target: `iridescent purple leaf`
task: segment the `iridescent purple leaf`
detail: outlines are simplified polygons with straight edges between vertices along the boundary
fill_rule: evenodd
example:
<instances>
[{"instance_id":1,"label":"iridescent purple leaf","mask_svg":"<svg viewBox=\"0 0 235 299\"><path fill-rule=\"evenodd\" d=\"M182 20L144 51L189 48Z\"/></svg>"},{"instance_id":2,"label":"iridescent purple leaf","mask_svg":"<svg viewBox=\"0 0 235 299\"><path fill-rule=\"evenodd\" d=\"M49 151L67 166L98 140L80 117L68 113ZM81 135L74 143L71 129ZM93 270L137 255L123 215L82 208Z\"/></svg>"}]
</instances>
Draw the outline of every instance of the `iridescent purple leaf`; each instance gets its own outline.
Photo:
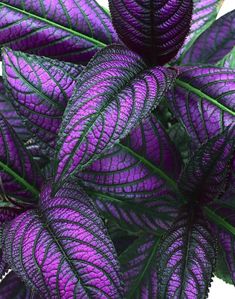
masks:
<instances>
[{"instance_id":1,"label":"iridescent purple leaf","mask_svg":"<svg viewBox=\"0 0 235 299\"><path fill-rule=\"evenodd\" d=\"M226 131L212 138L206 143L201 146L194 154L185 168L179 181L179 188L186 197L198 201L209 202L217 199L225 190L227 186L227 181L230 171L233 156L234 156L235 143L234 130L226 130Z\"/></svg>"},{"instance_id":2,"label":"iridescent purple leaf","mask_svg":"<svg viewBox=\"0 0 235 299\"><path fill-rule=\"evenodd\" d=\"M82 172L78 173L78 177L85 186L90 195L95 199L100 210L104 213L106 217L111 217L128 226L134 226L140 229L151 231L168 228L177 213L178 204L176 198L176 183L174 179L177 179L180 173L181 161L177 152L164 129L154 116L150 116L131 132L129 136L121 143L115 146L99 159Z\"/></svg>"},{"instance_id":3,"label":"iridescent purple leaf","mask_svg":"<svg viewBox=\"0 0 235 299\"><path fill-rule=\"evenodd\" d=\"M222 6L223 0L193 0L193 11L190 31L185 40L183 45L177 55L177 62L180 63L180 62L183 58L187 52L194 43L197 38L211 25L212 25L214 21L215 21L221 6Z\"/></svg>"},{"instance_id":4,"label":"iridescent purple leaf","mask_svg":"<svg viewBox=\"0 0 235 299\"><path fill-rule=\"evenodd\" d=\"M41 298L38 293L26 287L24 283L11 271L0 283L0 299L39 299Z\"/></svg>"},{"instance_id":5,"label":"iridescent purple leaf","mask_svg":"<svg viewBox=\"0 0 235 299\"><path fill-rule=\"evenodd\" d=\"M235 48L233 48L226 56L217 63L217 67L218 66L226 68L229 68L235 70Z\"/></svg>"},{"instance_id":6,"label":"iridescent purple leaf","mask_svg":"<svg viewBox=\"0 0 235 299\"><path fill-rule=\"evenodd\" d=\"M36 1L2 0L0 10L0 31L1 29L0 41L1 47L5 46L10 47L14 50L19 50L43 56L47 56L67 61L86 64L95 53L100 49L111 43L118 41L117 35L114 30L109 16L95 1L85 0L56 0L50 1L46 0Z\"/></svg>"},{"instance_id":7,"label":"iridescent purple leaf","mask_svg":"<svg viewBox=\"0 0 235 299\"><path fill-rule=\"evenodd\" d=\"M42 178L39 170L33 160L29 152L28 152L11 127L0 113L0 176L1 180L0 185L0 193L2 198L8 198L12 202L22 205L29 205L33 204L37 201L38 191L42 182Z\"/></svg>"},{"instance_id":8,"label":"iridescent purple leaf","mask_svg":"<svg viewBox=\"0 0 235 299\"><path fill-rule=\"evenodd\" d=\"M114 26L123 42L131 49L140 54L148 64L155 65L162 65L169 61L177 54L183 43L185 38L189 31L192 14L193 1L189 0L181 0L153 1L147 0L143 1L113 0L109 0L111 14Z\"/></svg>"},{"instance_id":9,"label":"iridescent purple leaf","mask_svg":"<svg viewBox=\"0 0 235 299\"><path fill-rule=\"evenodd\" d=\"M48 58L26 54L21 52L13 51L9 49L4 49L3 54L3 77L8 90L12 97L12 102L27 127L40 143L42 150L52 152L54 148L57 135L61 122L62 117L69 98L71 97L77 80L80 73L83 68L69 63L62 62Z\"/></svg>"},{"instance_id":10,"label":"iridescent purple leaf","mask_svg":"<svg viewBox=\"0 0 235 299\"><path fill-rule=\"evenodd\" d=\"M113 245L107 235L107 233L102 221L98 216L97 212L92 203L84 192L75 184L65 184L52 198L51 193L51 188L48 184L42 192L39 206L37 210L28 210L9 223L4 227L3 238L3 248L4 258L13 270L28 286L37 290L44 298L108 298L117 299L122 298L122 290L118 263Z\"/></svg>"},{"instance_id":11,"label":"iridescent purple leaf","mask_svg":"<svg viewBox=\"0 0 235 299\"><path fill-rule=\"evenodd\" d=\"M181 63L186 64L194 64L199 63L210 64L214 64L218 62L233 49L234 45L235 31L235 9L220 18L210 27L203 33L199 37L194 43L193 45L182 59Z\"/></svg>"},{"instance_id":12,"label":"iridescent purple leaf","mask_svg":"<svg viewBox=\"0 0 235 299\"><path fill-rule=\"evenodd\" d=\"M158 256L157 274L158 278L158 298L177 298L181 299L186 298L194 299L203 298L207 298L208 289L210 285L212 274L215 266L216 254L215 238L211 231L207 226L207 222L202 217L202 211L195 210L194 207L188 207L186 210L181 212L178 218L165 236L159 247Z\"/></svg>"},{"instance_id":13,"label":"iridescent purple leaf","mask_svg":"<svg viewBox=\"0 0 235 299\"><path fill-rule=\"evenodd\" d=\"M181 74L177 80L173 90L168 92L167 99L176 117L181 121L182 121L188 133L197 144L201 144L215 135L223 131L235 122L235 71L226 68L212 67L183 67L181 70Z\"/></svg>"},{"instance_id":14,"label":"iridescent purple leaf","mask_svg":"<svg viewBox=\"0 0 235 299\"><path fill-rule=\"evenodd\" d=\"M157 266L156 262L157 252L159 245L159 237L152 235L148 236L142 236L136 241L121 255L119 259L122 267L123 274L123 278L125 282L124 291L126 299L136 298L140 299L153 298L158 298L157 293Z\"/></svg>"},{"instance_id":15,"label":"iridescent purple leaf","mask_svg":"<svg viewBox=\"0 0 235 299\"><path fill-rule=\"evenodd\" d=\"M70 100L65 112L60 132L60 136L57 148L57 165L55 165L55 181L57 185L89 165L102 154L123 138L143 119L155 108L165 93L172 85L176 75L176 71L161 67L156 67L149 69L140 57L136 54L123 46L113 45L99 52L97 56L90 62L82 74L77 89Z\"/></svg>"}]
</instances>

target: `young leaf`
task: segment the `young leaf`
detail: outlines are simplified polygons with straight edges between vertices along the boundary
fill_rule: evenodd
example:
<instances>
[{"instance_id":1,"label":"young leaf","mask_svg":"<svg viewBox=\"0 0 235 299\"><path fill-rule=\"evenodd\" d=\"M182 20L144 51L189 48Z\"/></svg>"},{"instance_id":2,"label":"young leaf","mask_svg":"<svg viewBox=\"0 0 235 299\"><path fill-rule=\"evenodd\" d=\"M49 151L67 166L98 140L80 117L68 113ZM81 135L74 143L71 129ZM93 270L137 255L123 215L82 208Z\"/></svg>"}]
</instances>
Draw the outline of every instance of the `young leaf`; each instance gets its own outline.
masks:
<instances>
[{"instance_id":1,"label":"young leaf","mask_svg":"<svg viewBox=\"0 0 235 299\"><path fill-rule=\"evenodd\" d=\"M120 278L119 267L114 248L106 233L102 220L98 217L97 212L92 203L84 192L75 184L70 183L65 185L51 198L51 188L48 184L44 189L41 195L40 204L38 209L26 211L4 227L3 238L3 246L4 258L13 270L28 286L39 291L43 298L112 298L116 299L122 297L122 290Z\"/></svg>"},{"instance_id":2,"label":"young leaf","mask_svg":"<svg viewBox=\"0 0 235 299\"><path fill-rule=\"evenodd\" d=\"M194 207L190 207L185 211L180 213L180 215L166 235L159 247L157 272L158 278L158 298L177 298L181 299L186 298L195 299L202 298L206 298L210 284L213 271L215 266L216 254L215 238L207 226L207 222L202 217L202 211L196 211Z\"/></svg>"},{"instance_id":3,"label":"young leaf","mask_svg":"<svg viewBox=\"0 0 235 299\"><path fill-rule=\"evenodd\" d=\"M4 49L3 54L3 75L5 83L12 97L12 102L18 113L22 118L27 127L38 140L43 151L48 152L52 152L54 148L57 135L61 122L62 117L69 98L71 97L77 80L80 73L83 68L82 67L39 56L31 55L20 52Z\"/></svg>"},{"instance_id":4,"label":"young leaf","mask_svg":"<svg viewBox=\"0 0 235 299\"><path fill-rule=\"evenodd\" d=\"M109 16L95 1L85 0L57 0L49 1L45 0L37 1L0 0L0 31L1 29L0 42L1 46L8 46L15 50L19 50L32 53L43 56L47 56L67 61L86 64L90 59L99 49L104 47L108 44L119 41L114 30Z\"/></svg>"},{"instance_id":5,"label":"young leaf","mask_svg":"<svg viewBox=\"0 0 235 299\"><path fill-rule=\"evenodd\" d=\"M227 127L235 123L235 72L226 68L212 67L204 67L185 67L181 68L181 73L177 80L172 92L168 92L167 98L168 102L177 118L182 121L189 134L197 144L201 144L215 135L223 131Z\"/></svg>"},{"instance_id":6,"label":"young leaf","mask_svg":"<svg viewBox=\"0 0 235 299\"><path fill-rule=\"evenodd\" d=\"M169 0L165 1L127 1L109 0L111 14L114 26L123 42L131 49L140 54L148 64L155 65L163 65L173 58L181 47L185 38L189 31L192 14L193 1L189 0L179 0L173 1Z\"/></svg>"},{"instance_id":7,"label":"young leaf","mask_svg":"<svg viewBox=\"0 0 235 299\"><path fill-rule=\"evenodd\" d=\"M177 61L179 65L181 61L187 52L192 46L197 38L211 25L212 25L214 21L215 21L221 6L222 6L223 0L193 0L193 11L190 31L185 40L183 45L177 55Z\"/></svg>"},{"instance_id":8,"label":"young leaf","mask_svg":"<svg viewBox=\"0 0 235 299\"><path fill-rule=\"evenodd\" d=\"M19 299L39 299L41 298L39 294L32 290L26 287L24 283L11 271L0 283L0 299L14 299L12 298Z\"/></svg>"},{"instance_id":9,"label":"young leaf","mask_svg":"<svg viewBox=\"0 0 235 299\"><path fill-rule=\"evenodd\" d=\"M193 200L207 202L217 199L225 190L230 169L231 161L233 157L235 149L235 137L231 135L235 133L232 131L226 130L225 132L214 137L200 147L191 158L180 178L179 183L179 188L188 199Z\"/></svg>"},{"instance_id":10,"label":"young leaf","mask_svg":"<svg viewBox=\"0 0 235 299\"><path fill-rule=\"evenodd\" d=\"M57 148L57 163L55 166L55 182L57 186L65 180L89 165L102 154L127 135L142 119L146 117L162 98L164 94L172 85L176 75L175 71L161 67L156 67L146 70L146 65L138 55L123 46L113 45L99 52L97 56L90 62L80 78L79 84L66 109L59 136L59 140Z\"/></svg>"},{"instance_id":11,"label":"young leaf","mask_svg":"<svg viewBox=\"0 0 235 299\"><path fill-rule=\"evenodd\" d=\"M10 197L10 200L17 204L24 205L32 205L37 201L38 191L42 182L42 178L39 170L33 160L30 154L18 138L16 134L1 114L0 115L0 165L1 185L1 189L0 193L2 197ZM13 199L16 198L17 200Z\"/></svg>"},{"instance_id":12,"label":"young leaf","mask_svg":"<svg viewBox=\"0 0 235 299\"><path fill-rule=\"evenodd\" d=\"M152 298L158 298L157 293L157 266L156 262L157 252L159 245L159 237L150 235L148 236L142 236L129 247L120 257L120 262L122 267L123 277L125 282L124 291L125 297L126 299L137 298L141 299Z\"/></svg>"},{"instance_id":13,"label":"young leaf","mask_svg":"<svg viewBox=\"0 0 235 299\"><path fill-rule=\"evenodd\" d=\"M224 58L217 63L217 66L221 67L228 68L235 70L235 46Z\"/></svg>"},{"instance_id":14,"label":"young leaf","mask_svg":"<svg viewBox=\"0 0 235 299\"><path fill-rule=\"evenodd\" d=\"M168 228L177 213L178 204L176 198L176 183L172 177L177 179L180 173L181 161L177 152L164 129L154 116L150 116L131 132L129 136L122 143L115 146L99 159L82 172L77 175L81 180L81 183L85 185L90 195L95 199L100 210L104 213L106 217L113 217L119 222L124 222L129 226L131 225L143 230L154 231Z\"/></svg>"},{"instance_id":15,"label":"young leaf","mask_svg":"<svg viewBox=\"0 0 235 299\"><path fill-rule=\"evenodd\" d=\"M194 43L193 45L182 59L181 63L186 64L194 64L199 63L210 64L214 64L221 60L221 59L231 51L234 46L235 28L235 9L220 18L209 27L206 31L202 33L199 37Z\"/></svg>"}]
</instances>

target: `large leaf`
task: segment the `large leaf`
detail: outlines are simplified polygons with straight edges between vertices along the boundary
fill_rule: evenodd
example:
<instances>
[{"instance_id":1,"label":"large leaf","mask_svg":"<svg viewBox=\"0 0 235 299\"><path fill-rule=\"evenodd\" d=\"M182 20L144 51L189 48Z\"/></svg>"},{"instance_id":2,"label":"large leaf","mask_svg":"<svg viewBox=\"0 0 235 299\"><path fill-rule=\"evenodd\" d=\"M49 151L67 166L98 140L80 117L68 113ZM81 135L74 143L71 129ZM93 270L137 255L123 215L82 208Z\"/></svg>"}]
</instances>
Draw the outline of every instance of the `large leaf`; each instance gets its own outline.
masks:
<instances>
[{"instance_id":1,"label":"large leaf","mask_svg":"<svg viewBox=\"0 0 235 299\"><path fill-rule=\"evenodd\" d=\"M183 45L177 55L177 62L180 64L181 61L187 52L193 44L198 37L215 21L221 6L223 2L223 0L193 0L193 11L191 24L190 31L185 40Z\"/></svg>"},{"instance_id":2,"label":"large leaf","mask_svg":"<svg viewBox=\"0 0 235 299\"><path fill-rule=\"evenodd\" d=\"M38 190L40 187L42 180L40 172L33 160L29 152L25 148L21 141L18 138L16 134L8 123L0 113L0 163L1 185L1 192L0 190L1 197L7 198L11 201L15 202L15 198L17 198L17 203L25 205L32 204L36 202L38 194Z\"/></svg>"},{"instance_id":3,"label":"large leaf","mask_svg":"<svg viewBox=\"0 0 235 299\"><path fill-rule=\"evenodd\" d=\"M26 287L24 283L11 271L0 283L0 299L40 299L40 298L39 294L34 292L34 291Z\"/></svg>"},{"instance_id":4,"label":"large leaf","mask_svg":"<svg viewBox=\"0 0 235 299\"><path fill-rule=\"evenodd\" d=\"M113 245L107 235L102 221L98 217L97 212L92 203L84 192L76 184L64 184L63 188L58 191L53 198L51 195L51 187L47 185L41 195L40 204L38 210L28 210L6 225L3 234L3 246L4 258L16 274L30 287L34 288L39 291L42 297L49 298L121 298L122 291L120 278L119 267Z\"/></svg>"},{"instance_id":5,"label":"large leaf","mask_svg":"<svg viewBox=\"0 0 235 299\"><path fill-rule=\"evenodd\" d=\"M113 45L103 50L90 62L80 78L77 89L70 100L64 116L60 132L60 136L57 148L57 165L55 165L55 183L60 184L67 178L72 176L89 165L103 153L117 143L129 133L159 102L162 98L164 94L173 83L176 74L172 70L161 67L155 67L151 69L146 69L146 65L138 55L122 46Z\"/></svg>"},{"instance_id":6,"label":"large leaf","mask_svg":"<svg viewBox=\"0 0 235 299\"><path fill-rule=\"evenodd\" d=\"M186 36L189 31L192 14L193 1L189 0L179 0L173 1L169 0L165 1L148 0L144 1L131 1L125 0L121 1L113 0L109 0L111 13L114 26L123 42L131 49L137 52L144 58L146 62L152 65L162 65L169 61L175 56L182 45Z\"/></svg>"},{"instance_id":7,"label":"large leaf","mask_svg":"<svg viewBox=\"0 0 235 299\"><path fill-rule=\"evenodd\" d=\"M181 74L177 80L173 90L168 93L167 100L177 118L182 121L189 134L194 140L198 144L205 142L206 140L223 131L227 127L235 123L235 71L226 68L212 67L204 67L185 67L181 68Z\"/></svg>"},{"instance_id":8,"label":"large leaf","mask_svg":"<svg viewBox=\"0 0 235 299\"><path fill-rule=\"evenodd\" d=\"M191 299L206 298L210 284L212 275L214 269L216 257L216 249L214 236L208 228L206 222L202 217L202 211L197 211L194 207L190 207L185 211L180 213L179 217L172 226L164 238L159 248L157 270L158 268L158 298L175 298L180 299L189 298Z\"/></svg>"},{"instance_id":9,"label":"large leaf","mask_svg":"<svg viewBox=\"0 0 235 299\"><path fill-rule=\"evenodd\" d=\"M85 185L90 195L95 199L100 210L105 213L106 217L112 217L128 226L132 225L145 230L155 231L160 228L165 230L176 216L178 203L177 204L175 189L177 189L175 179L178 178L180 171L180 159L176 149L161 125L153 115L144 121L136 128L131 133L122 143L117 145L81 173L78 173L81 183Z\"/></svg>"},{"instance_id":10,"label":"large leaf","mask_svg":"<svg viewBox=\"0 0 235 299\"><path fill-rule=\"evenodd\" d=\"M52 151L55 145L55 141L61 122L62 116L68 101L72 94L78 77L82 69L82 67L39 56L31 55L20 52L13 51L6 48L3 52L3 76L7 87L12 97L12 102L18 113L22 118L27 127L32 133L41 143L41 148L47 150Z\"/></svg>"},{"instance_id":11,"label":"large leaf","mask_svg":"<svg viewBox=\"0 0 235 299\"><path fill-rule=\"evenodd\" d=\"M207 202L217 199L225 190L227 186L227 182L235 149L235 141L234 130L228 130L214 137L200 147L192 157L183 172L179 182L179 187L182 192L189 200L193 200Z\"/></svg>"},{"instance_id":12,"label":"large leaf","mask_svg":"<svg viewBox=\"0 0 235 299\"><path fill-rule=\"evenodd\" d=\"M114 30L109 16L95 1L85 0L56 0L50 1L46 0L36 1L0 0L0 31L1 29L0 42L1 46L8 46L15 50L19 50L50 57L59 58L63 60L78 63L87 63L94 54L100 49L113 42L117 42L118 38Z\"/></svg>"},{"instance_id":13,"label":"large leaf","mask_svg":"<svg viewBox=\"0 0 235 299\"><path fill-rule=\"evenodd\" d=\"M120 261L122 268L123 273L123 278L125 282L125 286L124 290L126 299L138 298L139 299L154 298L158 298L157 293L157 265L156 260L157 256L157 252L159 245L159 237L153 236L142 236L129 247L120 257Z\"/></svg>"},{"instance_id":14,"label":"large leaf","mask_svg":"<svg viewBox=\"0 0 235 299\"><path fill-rule=\"evenodd\" d=\"M193 45L182 59L181 63L186 64L195 64L200 63L209 64L207 63L214 64L219 61L226 55L231 51L234 46L235 30L235 10L228 13L220 18L209 27L206 31L202 33L199 37L194 43Z\"/></svg>"}]
</instances>

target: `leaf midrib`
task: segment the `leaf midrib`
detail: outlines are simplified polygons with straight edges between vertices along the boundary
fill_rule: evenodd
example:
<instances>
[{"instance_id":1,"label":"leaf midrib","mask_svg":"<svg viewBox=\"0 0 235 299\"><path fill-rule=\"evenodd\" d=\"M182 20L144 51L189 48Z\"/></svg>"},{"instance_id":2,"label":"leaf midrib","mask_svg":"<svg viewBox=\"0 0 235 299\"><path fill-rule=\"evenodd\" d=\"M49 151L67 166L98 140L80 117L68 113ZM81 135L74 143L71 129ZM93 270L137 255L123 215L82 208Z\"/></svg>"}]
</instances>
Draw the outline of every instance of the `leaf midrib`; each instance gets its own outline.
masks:
<instances>
[{"instance_id":1,"label":"leaf midrib","mask_svg":"<svg viewBox=\"0 0 235 299\"><path fill-rule=\"evenodd\" d=\"M28 12L18 8L5 3L2 3L0 0L0 7L6 7L17 12L21 12L20 13L32 18L36 19L49 25L57 28L67 32L73 35L74 36L76 36L88 41L97 46L103 48L107 46L108 45L96 39L79 32L54 22L48 19L46 19L30 12Z\"/></svg>"},{"instance_id":2,"label":"leaf midrib","mask_svg":"<svg viewBox=\"0 0 235 299\"><path fill-rule=\"evenodd\" d=\"M222 104L217 101L210 96L205 93L197 88L196 88L190 84L183 81L179 79L176 79L176 84L186 90L191 92L195 94L199 97L208 101L221 110L230 114L233 116L235 116L235 111L234 111Z\"/></svg>"}]
</instances>

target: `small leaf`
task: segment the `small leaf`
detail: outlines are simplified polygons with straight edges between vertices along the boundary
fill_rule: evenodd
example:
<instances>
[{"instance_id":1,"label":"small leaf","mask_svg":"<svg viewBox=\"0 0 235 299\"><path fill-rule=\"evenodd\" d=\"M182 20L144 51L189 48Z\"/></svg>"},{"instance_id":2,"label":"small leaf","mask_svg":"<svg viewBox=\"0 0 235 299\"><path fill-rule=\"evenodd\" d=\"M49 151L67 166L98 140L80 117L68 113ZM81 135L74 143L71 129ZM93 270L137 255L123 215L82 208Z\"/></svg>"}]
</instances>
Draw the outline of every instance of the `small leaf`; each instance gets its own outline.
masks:
<instances>
[{"instance_id":1,"label":"small leaf","mask_svg":"<svg viewBox=\"0 0 235 299\"><path fill-rule=\"evenodd\" d=\"M75 184L66 184L56 193L54 197L51 197L51 188L48 184L42 192L38 210L28 210L9 223L4 227L3 238L3 246L4 258L13 270L29 287L39 291L43 298L110 298L117 299L122 298L122 290L120 278L119 267L113 245L107 235L107 233L102 221L98 216L97 212L92 203L84 192Z\"/></svg>"},{"instance_id":2,"label":"small leaf","mask_svg":"<svg viewBox=\"0 0 235 299\"><path fill-rule=\"evenodd\" d=\"M173 90L167 94L167 100L175 115L183 124L191 137L195 143L200 144L204 142L217 134L223 132L225 128L234 124L235 120L235 71L226 68L212 67L208 67L184 67L180 69L181 73L177 80Z\"/></svg>"},{"instance_id":3,"label":"small leaf","mask_svg":"<svg viewBox=\"0 0 235 299\"><path fill-rule=\"evenodd\" d=\"M10 197L10 201L16 204L25 205L31 205L36 203L39 189L42 181L42 178L39 170L33 160L29 152L25 148L21 141L18 138L16 134L1 114L0 115L0 165L1 189L0 193L2 197L6 198ZM13 199L16 198L17 200Z\"/></svg>"},{"instance_id":4,"label":"small leaf","mask_svg":"<svg viewBox=\"0 0 235 299\"><path fill-rule=\"evenodd\" d=\"M181 299L188 298L193 299L206 298L208 293L208 289L210 285L212 274L215 266L216 254L216 249L214 236L208 228L206 222L202 217L202 211L198 211L193 207L188 207L186 211L182 211L170 230L169 230L159 247L157 272L158 280L158 298L177 298Z\"/></svg>"},{"instance_id":5,"label":"small leaf","mask_svg":"<svg viewBox=\"0 0 235 299\"><path fill-rule=\"evenodd\" d=\"M1 296L1 281L6 273L8 272L9 268L3 259L3 256L1 248L0 251L0 298L2 299ZM0 240L1 241L1 237ZM1 246L1 242L0 243Z\"/></svg>"},{"instance_id":6,"label":"small leaf","mask_svg":"<svg viewBox=\"0 0 235 299\"><path fill-rule=\"evenodd\" d=\"M227 186L227 181L230 169L231 161L233 157L235 149L235 137L231 135L234 134L233 130L226 130L225 132L214 137L200 147L191 158L180 178L179 183L179 188L182 192L189 200L193 200L205 202L209 202L217 199L225 190Z\"/></svg>"},{"instance_id":7,"label":"small leaf","mask_svg":"<svg viewBox=\"0 0 235 299\"><path fill-rule=\"evenodd\" d=\"M150 116L131 132L126 139L114 147L77 176L85 186L90 195L95 199L99 208L108 218L112 217L123 225L134 226L140 229L154 232L158 229L167 229L177 213L178 206L176 190L177 189L176 182L181 170L181 161L178 153L161 124L157 120L154 116Z\"/></svg>"},{"instance_id":8,"label":"small leaf","mask_svg":"<svg viewBox=\"0 0 235 299\"><path fill-rule=\"evenodd\" d=\"M190 49L198 37L208 28L213 24L215 20L222 5L223 0L193 0L193 11L190 31L185 40L183 45L177 55L177 61L179 65L180 63L189 49L190 51Z\"/></svg>"},{"instance_id":9,"label":"small leaf","mask_svg":"<svg viewBox=\"0 0 235 299\"><path fill-rule=\"evenodd\" d=\"M157 293L157 266L156 262L157 252L159 245L159 237L148 235L150 236L142 236L131 245L120 257L120 262L122 266L123 278L125 282L125 286L124 290L126 299L137 298L141 299L152 298L158 298Z\"/></svg>"},{"instance_id":10,"label":"small leaf","mask_svg":"<svg viewBox=\"0 0 235 299\"><path fill-rule=\"evenodd\" d=\"M169 0L165 1L139 1L135 0L131 1L125 0L121 1L115 0L109 0L111 14L114 26L123 42L131 49L143 57L146 62L152 65L163 65L173 58L181 47L187 34L188 34L192 15L193 1L189 0L179 0L173 1Z\"/></svg>"},{"instance_id":11,"label":"small leaf","mask_svg":"<svg viewBox=\"0 0 235 299\"><path fill-rule=\"evenodd\" d=\"M199 36L199 37L183 58L181 62L183 64L197 64L201 63L206 64L214 64L219 61L232 50L234 46L235 28L235 9L220 18L211 26Z\"/></svg>"},{"instance_id":12,"label":"small leaf","mask_svg":"<svg viewBox=\"0 0 235 299\"><path fill-rule=\"evenodd\" d=\"M235 70L235 46L226 56L217 63L217 66L221 67L228 68Z\"/></svg>"},{"instance_id":13,"label":"small leaf","mask_svg":"<svg viewBox=\"0 0 235 299\"><path fill-rule=\"evenodd\" d=\"M231 277L230 272L228 268L228 264L227 264L224 250L220 247L222 246L218 246L217 262L215 271L215 275L220 279L221 279L225 282L231 284L233 284Z\"/></svg>"},{"instance_id":14,"label":"small leaf","mask_svg":"<svg viewBox=\"0 0 235 299\"><path fill-rule=\"evenodd\" d=\"M0 43L2 47L9 47L15 50L20 50L24 52L28 52L42 56L47 56L67 61L86 64L95 53L100 49L111 43L118 41L117 35L114 30L109 16L95 1L85 0L56 0L50 1L44 0L36 1L0 0L0 28L1 32L0 39Z\"/></svg>"},{"instance_id":15,"label":"small leaf","mask_svg":"<svg viewBox=\"0 0 235 299\"><path fill-rule=\"evenodd\" d=\"M12 98L12 102L18 113L22 118L29 131L39 140L42 151L48 152L53 152L57 135L61 122L62 116L66 107L68 100L72 95L77 79L82 69L82 67L39 56L31 55L20 52L13 51L9 49L4 49L3 54L3 75L5 83Z\"/></svg>"},{"instance_id":16,"label":"small leaf","mask_svg":"<svg viewBox=\"0 0 235 299\"><path fill-rule=\"evenodd\" d=\"M138 55L122 46L113 45L103 50L90 62L80 78L77 89L70 100L64 116L59 136L59 140L57 148L57 165L55 165L55 179L56 187L69 177L73 177L74 175L88 166L102 154L123 138L143 119L155 108L167 90L172 86L176 74L175 71L161 67L156 67L146 70L146 65Z\"/></svg>"},{"instance_id":17,"label":"small leaf","mask_svg":"<svg viewBox=\"0 0 235 299\"><path fill-rule=\"evenodd\" d=\"M24 283L11 271L0 283L0 298L3 299L11 299L15 298L18 299L39 299L41 298L38 293L26 287Z\"/></svg>"}]
</instances>

